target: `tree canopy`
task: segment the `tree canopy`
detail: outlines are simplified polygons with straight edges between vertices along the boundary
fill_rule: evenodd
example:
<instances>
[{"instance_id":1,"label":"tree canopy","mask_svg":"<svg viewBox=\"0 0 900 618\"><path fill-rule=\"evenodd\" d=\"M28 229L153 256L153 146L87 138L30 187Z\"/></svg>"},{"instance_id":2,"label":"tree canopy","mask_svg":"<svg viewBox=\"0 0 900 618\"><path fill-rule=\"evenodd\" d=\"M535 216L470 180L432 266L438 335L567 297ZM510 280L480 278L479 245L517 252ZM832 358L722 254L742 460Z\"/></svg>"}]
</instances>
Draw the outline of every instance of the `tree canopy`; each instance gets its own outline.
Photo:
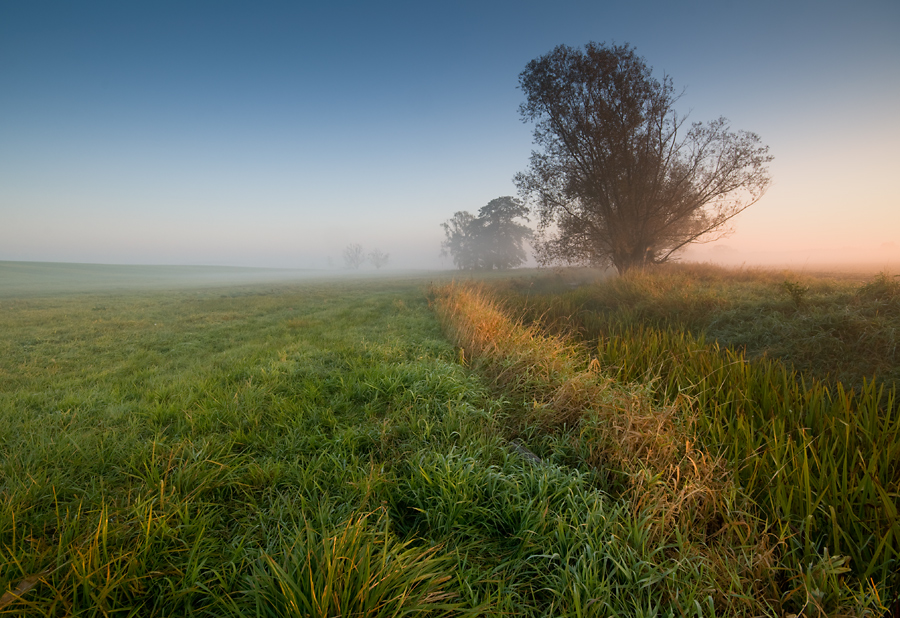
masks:
<instances>
[{"instance_id":1,"label":"tree canopy","mask_svg":"<svg viewBox=\"0 0 900 618\"><path fill-rule=\"evenodd\" d=\"M582 50L562 45L529 63L518 79L526 101L519 106L522 120L534 123L534 143L541 149L532 153L528 170L515 176L521 195L534 203L539 217L537 256L541 263L613 265L621 272L633 267L664 262L689 243L715 240L728 232L727 222L762 197L770 181L767 166L772 158L756 133L732 131L726 118L685 126L686 119L673 109L678 98L670 78L655 79L645 61L628 44L607 46L590 43Z\"/></svg>"},{"instance_id":2,"label":"tree canopy","mask_svg":"<svg viewBox=\"0 0 900 618\"><path fill-rule=\"evenodd\" d=\"M523 244L532 237L532 229L515 220L520 219L527 221L527 208L514 197L506 196L492 200L479 210L477 217L466 211L459 211L449 220L442 224L446 238L442 245L444 255L450 254L459 269L476 270L509 269L524 263L527 257Z\"/></svg>"}]
</instances>

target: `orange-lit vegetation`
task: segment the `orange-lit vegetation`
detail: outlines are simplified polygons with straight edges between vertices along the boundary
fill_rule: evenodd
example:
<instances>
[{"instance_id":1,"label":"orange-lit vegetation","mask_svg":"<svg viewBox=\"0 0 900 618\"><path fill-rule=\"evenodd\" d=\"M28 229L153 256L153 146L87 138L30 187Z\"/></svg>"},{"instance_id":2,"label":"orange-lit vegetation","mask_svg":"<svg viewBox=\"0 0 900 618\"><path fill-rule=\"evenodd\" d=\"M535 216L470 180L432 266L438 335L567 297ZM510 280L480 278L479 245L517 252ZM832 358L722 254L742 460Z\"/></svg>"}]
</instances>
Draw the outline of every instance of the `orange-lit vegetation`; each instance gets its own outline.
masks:
<instances>
[{"instance_id":1,"label":"orange-lit vegetation","mask_svg":"<svg viewBox=\"0 0 900 618\"><path fill-rule=\"evenodd\" d=\"M812 379L802 379L782 363L769 359L746 362L741 353L709 345L687 333L641 321L639 290L653 283L681 300L682 312L709 313L710 294L690 295L703 284L682 271L673 281L660 274L637 273L578 291L540 298L534 293L517 301L504 282L489 288L466 285L445 286L436 292L444 326L472 365L490 377L498 390L522 404L523 413L506 419L511 437L523 435L538 453L563 451L570 465L591 469L606 478L606 489L623 498L670 560L702 564L718 610L728 615L773 611L831 615L856 613L867 594L870 603L896 595L900 534L897 509L900 486L900 416L894 394L869 383L856 393ZM616 316L598 315L585 307L591 297L606 301L631 291L631 304L619 310L631 320L616 325ZM877 287L881 298L885 277L863 286L859 295ZM587 325L602 324L606 327L595 340ZM547 280L533 280L519 289L539 289ZM515 318L516 310L539 321ZM765 277L747 277L756 286ZM613 473L623 476L617 490ZM572 297L583 303L573 311Z\"/></svg>"},{"instance_id":2,"label":"orange-lit vegetation","mask_svg":"<svg viewBox=\"0 0 900 618\"><path fill-rule=\"evenodd\" d=\"M900 382L900 275L846 272L842 273L802 274L784 270L732 269L696 264L668 264L651 270L630 272L627 276L605 279L603 285L579 285L588 279L586 273L567 272L510 280L493 288L512 314L528 322L539 322L543 328L592 341L638 327L681 330L724 347L744 350L748 359L778 358L809 377L813 376L859 389L864 381Z\"/></svg>"}]
</instances>

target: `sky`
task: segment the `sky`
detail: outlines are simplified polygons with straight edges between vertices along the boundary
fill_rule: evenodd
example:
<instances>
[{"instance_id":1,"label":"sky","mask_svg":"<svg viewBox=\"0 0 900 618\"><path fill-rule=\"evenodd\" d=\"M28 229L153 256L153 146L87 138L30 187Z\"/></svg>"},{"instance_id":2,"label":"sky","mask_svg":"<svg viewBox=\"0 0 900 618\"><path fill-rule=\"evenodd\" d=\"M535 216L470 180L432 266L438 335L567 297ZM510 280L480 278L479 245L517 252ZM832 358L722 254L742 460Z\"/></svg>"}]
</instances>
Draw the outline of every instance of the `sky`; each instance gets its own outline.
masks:
<instances>
[{"instance_id":1,"label":"sky","mask_svg":"<svg viewBox=\"0 0 900 618\"><path fill-rule=\"evenodd\" d=\"M496 197L517 194L512 176L528 167L533 127L520 119L518 77L528 62L563 44L580 47L589 41L632 44L658 76L669 75L683 94L676 108L695 122L727 117L733 129L753 131L770 147L773 183L765 197L733 221L734 233L724 240L692 250L688 258L726 262L806 264L825 260L900 260L900 106L900 4L896 0L737 2L706 1L656 2L486 0L431 2L235 2L224 0L122 2L0 1L0 260L318 268L340 267L343 248L352 243L389 253L394 268L451 268L451 258L441 257L442 223L459 210L474 212Z\"/></svg>"}]
</instances>

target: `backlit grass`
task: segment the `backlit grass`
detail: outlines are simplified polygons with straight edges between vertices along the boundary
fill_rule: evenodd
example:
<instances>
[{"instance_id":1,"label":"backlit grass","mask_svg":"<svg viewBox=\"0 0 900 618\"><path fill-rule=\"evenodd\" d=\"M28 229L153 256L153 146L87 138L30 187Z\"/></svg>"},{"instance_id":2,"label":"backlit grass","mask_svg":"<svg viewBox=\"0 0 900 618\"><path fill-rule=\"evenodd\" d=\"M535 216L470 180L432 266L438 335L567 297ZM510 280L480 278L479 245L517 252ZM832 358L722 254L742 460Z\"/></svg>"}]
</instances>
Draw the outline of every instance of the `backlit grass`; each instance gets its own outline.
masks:
<instances>
[{"instance_id":1,"label":"backlit grass","mask_svg":"<svg viewBox=\"0 0 900 618\"><path fill-rule=\"evenodd\" d=\"M586 465L596 470L621 469L630 484L622 494L640 509L654 504L653 526L695 543L698 556L710 552L712 539L729 532L721 557L732 564L742 562L726 555L730 550L750 556L746 570L724 568L738 589L774 608L797 612L801 606L829 614L853 612L862 592L870 585L873 597L891 599L897 594L898 532L897 506L900 489L897 408L893 393L869 384L857 394L813 380L802 381L777 361L745 362L740 354L718 350L686 334L631 325L600 339L598 349L584 342L580 352L567 338L546 334L536 326L510 321L506 329L495 329L499 343L481 342L479 325L497 322L498 305L486 290L465 286L444 289L448 329L462 347L476 349L483 369L500 388L530 400L546 428L533 437L549 444L565 441L571 466ZM522 347L545 366L567 366L569 370L540 374L509 370ZM542 423L530 420L523 425L532 431Z\"/></svg>"},{"instance_id":2,"label":"backlit grass","mask_svg":"<svg viewBox=\"0 0 900 618\"><path fill-rule=\"evenodd\" d=\"M597 284L578 285L587 279L587 273L568 272L514 278L494 288L509 301L510 311L528 321L538 320L547 328L571 332L591 340L619 333L631 327L671 328L686 331L729 348L744 350L748 359L778 358L806 375L843 383L845 387L860 389L864 380L900 384L900 276L891 273L867 274L820 275L757 269L732 270L708 265L674 264L647 271L632 271L625 276L608 278Z\"/></svg>"},{"instance_id":3,"label":"backlit grass","mask_svg":"<svg viewBox=\"0 0 900 618\"><path fill-rule=\"evenodd\" d=\"M271 568L286 561L299 536L313 529L324 535L352 520L362 538L383 539L371 556L382 559L413 555L390 536L385 517L364 518L389 499L395 461L424 447L421 426L438 423L448 411L478 401L480 390L455 363L417 284L381 282L377 284L225 288L201 291L3 300L3 336L0 358L0 496L0 579L4 590L15 591L22 581L34 584L18 598L5 596L0 611L17 615L103 615L136 612L140 615L251 615L261 607L279 607ZM410 601L374 604L377 615L392 615L406 603L448 605L439 591L446 580L441 574L434 584L409 582ZM404 591L404 581L395 577L388 596Z\"/></svg>"},{"instance_id":4,"label":"backlit grass","mask_svg":"<svg viewBox=\"0 0 900 618\"><path fill-rule=\"evenodd\" d=\"M619 376L582 342L553 336L512 320L488 296L464 286L429 295L426 280L385 278L371 281L282 283L161 291L26 296L0 299L0 614L20 616L444 616L735 616L879 613L880 571L863 582L844 548L806 547L791 529L798 519L768 520L764 504L743 488L743 472L704 436L695 398Z\"/></svg>"}]
</instances>

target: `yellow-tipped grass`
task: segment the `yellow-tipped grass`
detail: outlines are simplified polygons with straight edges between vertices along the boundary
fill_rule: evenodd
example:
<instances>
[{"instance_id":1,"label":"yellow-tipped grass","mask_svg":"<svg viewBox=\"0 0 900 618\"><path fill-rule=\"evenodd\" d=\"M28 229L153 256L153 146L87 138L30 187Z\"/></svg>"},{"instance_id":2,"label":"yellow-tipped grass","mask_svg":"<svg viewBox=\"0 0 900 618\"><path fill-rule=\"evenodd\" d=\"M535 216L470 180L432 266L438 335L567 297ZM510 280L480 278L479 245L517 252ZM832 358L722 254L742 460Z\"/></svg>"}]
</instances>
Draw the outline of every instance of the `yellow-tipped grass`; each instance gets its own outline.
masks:
<instances>
[{"instance_id":1,"label":"yellow-tipped grass","mask_svg":"<svg viewBox=\"0 0 900 618\"><path fill-rule=\"evenodd\" d=\"M459 608L456 594L446 591L445 585L454 578L448 573L453 561L440 555L438 547L418 547L407 541L396 540L389 529L386 512L383 508L374 513L356 514L332 531L323 531L307 521L289 547L279 547L277 555L265 554L253 573L253 587L245 592L256 601L256 615L276 617L336 616L397 617L413 614L446 615Z\"/></svg>"},{"instance_id":2,"label":"yellow-tipped grass","mask_svg":"<svg viewBox=\"0 0 900 618\"><path fill-rule=\"evenodd\" d=\"M523 398L528 414L519 422L567 434L585 463L597 469L618 469L627 479L625 494L636 516L646 517L651 539L662 545L679 538L677 559L691 559L711 570L721 590L713 595L716 607L751 611L755 599L767 598L770 607L818 607L835 615L850 614L869 603L878 606L890 592L898 537L896 473L887 471L900 443L894 414L858 415L868 407L896 410L891 397L873 393L836 411L833 406L853 398L839 390L836 398L816 382L809 391L791 372L780 373L772 362L758 369L736 354L724 354L682 333L641 329L603 340L592 361L587 349L565 336L547 334L538 323L530 325L508 318L486 288L455 284L434 290L444 329L470 363L493 378L499 388ZM883 444L884 452L859 451L860 462L834 456L835 443L818 444L814 435L842 423L848 443L858 444L861 429L875 443ZM788 419L817 427L816 433L785 425ZM846 562L855 562L856 581L844 578Z\"/></svg>"},{"instance_id":3,"label":"yellow-tipped grass","mask_svg":"<svg viewBox=\"0 0 900 618\"><path fill-rule=\"evenodd\" d=\"M512 321L499 307L486 289L475 285L451 284L434 290L437 301L437 311L448 335L460 348L465 359L492 377L498 387L523 397L526 413L518 429L530 424L552 431L572 429L572 439L584 454L584 462L595 467L613 468L626 474L635 511L654 512L648 523L663 536L682 524L685 531L701 531L704 536L710 520L720 513L716 503L729 490L729 473L721 460L699 450L691 432L692 418L683 414L687 407L673 404L656 405L636 387L617 384L598 371L598 362L589 360L584 350L564 336L544 334L539 328Z\"/></svg>"},{"instance_id":4,"label":"yellow-tipped grass","mask_svg":"<svg viewBox=\"0 0 900 618\"><path fill-rule=\"evenodd\" d=\"M451 284L433 289L437 299L437 312L448 335L460 348L462 362L476 362L498 385L527 394L532 393L537 397L545 397L546 385L559 387L578 371L573 344L562 338L542 335L535 330L512 321L491 299L485 288L475 285Z\"/></svg>"}]
</instances>

